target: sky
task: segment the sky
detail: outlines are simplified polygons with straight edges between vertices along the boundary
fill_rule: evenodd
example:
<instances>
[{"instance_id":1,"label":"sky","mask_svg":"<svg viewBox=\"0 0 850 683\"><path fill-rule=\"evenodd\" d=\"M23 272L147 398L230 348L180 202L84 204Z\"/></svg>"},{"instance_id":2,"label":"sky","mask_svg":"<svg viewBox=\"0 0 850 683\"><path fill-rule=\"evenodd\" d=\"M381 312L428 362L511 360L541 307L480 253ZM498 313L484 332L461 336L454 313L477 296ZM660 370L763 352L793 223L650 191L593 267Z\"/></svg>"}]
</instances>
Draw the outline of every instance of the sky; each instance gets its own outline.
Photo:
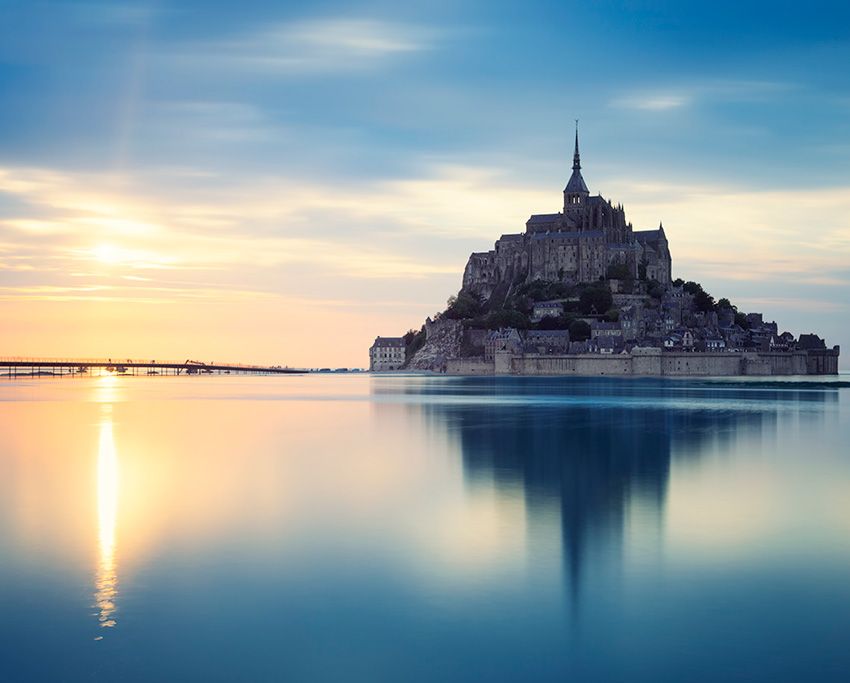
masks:
<instances>
[{"instance_id":1,"label":"sky","mask_svg":"<svg viewBox=\"0 0 850 683\"><path fill-rule=\"evenodd\" d=\"M842 2L573 2L569 1L291 2L53 2L0 0L0 356L119 357L268 363L316 367L366 366L373 337L417 329L458 290L468 253L490 249L501 234L522 231L529 214L558 211L572 162L574 118L580 119L583 174L591 190L623 205L636 230L664 225L673 257L673 273L797 333L815 331L850 351L850 6Z\"/></svg>"}]
</instances>

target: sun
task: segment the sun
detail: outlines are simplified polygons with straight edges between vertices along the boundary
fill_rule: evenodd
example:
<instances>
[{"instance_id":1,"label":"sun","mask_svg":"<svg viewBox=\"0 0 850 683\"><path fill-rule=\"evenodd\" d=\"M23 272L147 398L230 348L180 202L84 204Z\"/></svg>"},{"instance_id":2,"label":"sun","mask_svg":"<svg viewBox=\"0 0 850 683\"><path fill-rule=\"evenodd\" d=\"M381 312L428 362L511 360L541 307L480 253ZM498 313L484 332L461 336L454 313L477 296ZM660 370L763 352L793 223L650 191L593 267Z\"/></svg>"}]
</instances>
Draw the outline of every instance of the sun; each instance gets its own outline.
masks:
<instances>
[{"instance_id":1,"label":"sun","mask_svg":"<svg viewBox=\"0 0 850 683\"><path fill-rule=\"evenodd\" d=\"M101 244L94 249L93 252L94 257L100 262L105 264L114 265L120 264L123 260L121 250L110 244Z\"/></svg>"}]
</instances>

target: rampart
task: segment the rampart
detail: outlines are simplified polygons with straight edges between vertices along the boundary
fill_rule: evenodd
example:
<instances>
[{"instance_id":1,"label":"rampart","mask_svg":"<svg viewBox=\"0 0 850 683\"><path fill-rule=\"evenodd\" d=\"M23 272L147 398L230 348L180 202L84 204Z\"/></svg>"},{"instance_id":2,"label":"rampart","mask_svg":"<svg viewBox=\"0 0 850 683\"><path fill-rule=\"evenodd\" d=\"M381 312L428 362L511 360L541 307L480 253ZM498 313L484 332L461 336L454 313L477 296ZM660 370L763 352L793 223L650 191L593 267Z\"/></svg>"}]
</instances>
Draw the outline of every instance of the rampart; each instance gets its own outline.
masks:
<instances>
[{"instance_id":1,"label":"rampart","mask_svg":"<svg viewBox=\"0 0 850 683\"><path fill-rule=\"evenodd\" d=\"M607 355L601 354L559 355L525 354L518 355L503 351L496 352L493 362L481 358L448 359L446 369L447 374L468 375L497 374L526 375L629 376L738 376L815 375L838 374L839 346L832 349L811 351L775 352L664 352L656 348L634 348L631 353Z\"/></svg>"}]
</instances>

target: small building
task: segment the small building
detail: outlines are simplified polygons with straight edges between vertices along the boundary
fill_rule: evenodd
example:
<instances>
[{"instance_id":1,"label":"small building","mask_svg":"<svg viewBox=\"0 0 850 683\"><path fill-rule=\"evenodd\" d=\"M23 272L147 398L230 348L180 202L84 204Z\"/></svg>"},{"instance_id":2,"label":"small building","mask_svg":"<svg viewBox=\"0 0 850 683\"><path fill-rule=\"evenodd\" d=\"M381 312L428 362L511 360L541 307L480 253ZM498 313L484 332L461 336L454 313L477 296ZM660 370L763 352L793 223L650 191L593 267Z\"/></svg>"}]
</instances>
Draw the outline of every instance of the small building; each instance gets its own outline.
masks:
<instances>
[{"instance_id":1,"label":"small building","mask_svg":"<svg viewBox=\"0 0 850 683\"><path fill-rule=\"evenodd\" d=\"M726 342L722 337L718 336L708 336L704 339L706 351L724 351L726 347Z\"/></svg>"},{"instance_id":2,"label":"small building","mask_svg":"<svg viewBox=\"0 0 850 683\"><path fill-rule=\"evenodd\" d=\"M378 336L369 351L370 355L370 370L375 372L397 370L403 367L406 359L406 346L404 338L400 337L382 337Z\"/></svg>"},{"instance_id":3,"label":"small building","mask_svg":"<svg viewBox=\"0 0 850 683\"><path fill-rule=\"evenodd\" d=\"M534 303L531 317L531 321L536 323L547 317L558 318L563 314L564 308L562 302L558 301L543 301Z\"/></svg>"},{"instance_id":4,"label":"small building","mask_svg":"<svg viewBox=\"0 0 850 683\"><path fill-rule=\"evenodd\" d=\"M525 350L530 353L549 354L553 354L566 353L569 347L570 339L568 330L531 330L527 332Z\"/></svg>"},{"instance_id":5,"label":"small building","mask_svg":"<svg viewBox=\"0 0 850 683\"><path fill-rule=\"evenodd\" d=\"M484 354L485 360L493 360L497 351L507 351L516 354L520 354L523 349L523 341L517 330L513 328L505 328L497 331L492 331L487 337L484 344Z\"/></svg>"},{"instance_id":6,"label":"small building","mask_svg":"<svg viewBox=\"0 0 850 683\"><path fill-rule=\"evenodd\" d=\"M617 337L622 338L623 333L619 323L599 321L594 320L591 324L591 339L597 339L603 337Z\"/></svg>"}]
</instances>

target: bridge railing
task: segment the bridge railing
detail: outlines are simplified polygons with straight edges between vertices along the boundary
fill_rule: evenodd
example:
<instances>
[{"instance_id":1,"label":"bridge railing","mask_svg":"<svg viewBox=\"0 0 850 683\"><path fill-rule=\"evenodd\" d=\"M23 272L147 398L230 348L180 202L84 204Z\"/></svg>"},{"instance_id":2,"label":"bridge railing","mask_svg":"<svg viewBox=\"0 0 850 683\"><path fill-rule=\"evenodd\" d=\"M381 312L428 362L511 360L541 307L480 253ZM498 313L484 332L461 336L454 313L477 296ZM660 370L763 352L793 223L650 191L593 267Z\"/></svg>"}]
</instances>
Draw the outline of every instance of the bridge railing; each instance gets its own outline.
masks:
<instances>
[{"instance_id":1,"label":"bridge railing","mask_svg":"<svg viewBox=\"0 0 850 683\"><path fill-rule=\"evenodd\" d=\"M1 356L0 364L13 363L26 364L34 366L47 365L155 365L178 366L192 368L215 367L222 367L251 370L278 369L290 369L286 365L265 365L210 361L200 361L191 359L177 360L110 357L86 358L14 356Z\"/></svg>"}]
</instances>

